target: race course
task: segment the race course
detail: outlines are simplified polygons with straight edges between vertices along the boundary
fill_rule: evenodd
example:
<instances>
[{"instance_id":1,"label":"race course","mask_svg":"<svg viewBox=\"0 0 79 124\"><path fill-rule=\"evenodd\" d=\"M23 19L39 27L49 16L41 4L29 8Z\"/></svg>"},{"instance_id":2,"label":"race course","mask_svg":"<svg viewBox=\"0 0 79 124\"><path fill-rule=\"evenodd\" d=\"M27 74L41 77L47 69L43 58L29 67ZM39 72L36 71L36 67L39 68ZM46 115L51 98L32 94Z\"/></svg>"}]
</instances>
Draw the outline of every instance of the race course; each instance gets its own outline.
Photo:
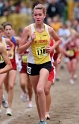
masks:
<instances>
[{"instance_id":1,"label":"race course","mask_svg":"<svg viewBox=\"0 0 79 124\"><path fill-rule=\"evenodd\" d=\"M57 82L56 81L54 85L52 85L51 90L52 102L50 112L51 119L49 120L47 120L47 124L79 124L79 66L78 64L77 74L78 78L75 80L75 84L73 84L73 85L69 83L69 74L65 65L64 69L61 69L61 73L60 74L61 80ZM26 102L22 102L20 98L21 90L19 82L19 75L17 74L16 84L15 85L14 98L12 106L13 114L12 116L7 116L5 113L6 111L7 110L2 107L2 116L0 118L0 124L38 124L39 122L39 118L38 118L36 106L35 107L34 94L32 99L33 103L33 108L28 108L28 103ZM5 91L4 92L7 100L7 95Z\"/></svg>"}]
</instances>

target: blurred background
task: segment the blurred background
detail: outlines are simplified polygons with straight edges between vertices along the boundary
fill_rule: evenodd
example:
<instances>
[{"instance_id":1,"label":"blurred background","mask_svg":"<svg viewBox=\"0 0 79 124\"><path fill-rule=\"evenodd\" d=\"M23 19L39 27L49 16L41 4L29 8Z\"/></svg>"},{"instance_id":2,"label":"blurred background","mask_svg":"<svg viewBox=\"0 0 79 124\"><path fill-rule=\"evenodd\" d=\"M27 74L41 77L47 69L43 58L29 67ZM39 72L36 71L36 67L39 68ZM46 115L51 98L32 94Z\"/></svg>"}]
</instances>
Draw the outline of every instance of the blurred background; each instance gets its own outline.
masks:
<instances>
[{"instance_id":1,"label":"blurred background","mask_svg":"<svg viewBox=\"0 0 79 124\"><path fill-rule=\"evenodd\" d=\"M51 21L57 22L55 21L63 22L67 22L67 24L73 23L73 20L77 21L75 25L75 29L78 30L79 30L77 26L79 25L79 0L0 0L0 24L4 22L8 21L12 23L16 32L17 35L19 31L19 30L29 24L32 23L33 19L32 21L32 10L35 5L39 3L42 3L47 9L47 16L45 20L45 23L50 23L51 19L53 20ZM60 26L56 27L59 28L59 27ZM57 28L56 30L58 30Z\"/></svg>"}]
</instances>

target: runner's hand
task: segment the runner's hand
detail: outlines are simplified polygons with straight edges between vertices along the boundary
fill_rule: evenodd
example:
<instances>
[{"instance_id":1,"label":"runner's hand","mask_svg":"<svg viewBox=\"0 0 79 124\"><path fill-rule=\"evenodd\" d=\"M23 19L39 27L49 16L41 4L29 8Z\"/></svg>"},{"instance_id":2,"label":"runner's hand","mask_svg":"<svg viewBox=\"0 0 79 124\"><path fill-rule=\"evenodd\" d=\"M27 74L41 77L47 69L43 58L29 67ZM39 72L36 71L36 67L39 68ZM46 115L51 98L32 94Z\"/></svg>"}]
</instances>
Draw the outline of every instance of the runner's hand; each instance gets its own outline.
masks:
<instances>
[{"instance_id":1,"label":"runner's hand","mask_svg":"<svg viewBox=\"0 0 79 124\"><path fill-rule=\"evenodd\" d=\"M46 48L46 52L49 53L53 52L52 51L52 47L51 46L47 46Z\"/></svg>"},{"instance_id":2,"label":"runner's hand","mask_svg":"<svg viewBox=\"0 0 79 124\"><path fill-rule=\"evenodd\" d=\"M35 33L32 33L31 35L31 39L33 42L36 37Z\"/></svg>"},{"instance_id":3,"label":"runner's hand","mask_svg":"<svg viewBox=\"0 0 79 124\"><path fill-rule=\"evenodd\" d=\"M9 51L8 53L8 57L11 57L12 56L12 52Z\"/></svg>"}]
</instances>

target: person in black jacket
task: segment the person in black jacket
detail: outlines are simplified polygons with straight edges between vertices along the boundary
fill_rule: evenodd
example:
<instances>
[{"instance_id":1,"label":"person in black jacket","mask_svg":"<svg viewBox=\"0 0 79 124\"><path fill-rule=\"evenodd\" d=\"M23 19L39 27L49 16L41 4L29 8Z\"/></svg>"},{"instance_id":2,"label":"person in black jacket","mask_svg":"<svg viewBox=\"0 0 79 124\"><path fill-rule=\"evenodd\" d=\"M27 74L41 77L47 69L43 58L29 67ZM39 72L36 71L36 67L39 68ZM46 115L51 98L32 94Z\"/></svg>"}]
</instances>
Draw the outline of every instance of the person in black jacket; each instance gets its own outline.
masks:
<instances>
[{"instance_id":1,"label":"person in black jacket","mask_svg":"<svg viewBox=\"0 0 79 124\"><path fill-rule=\"evenodd\" d=\"M48 5L47 10L47 16L52 18L57 15L59 15L59 11L58 2L57 4L56 0L52 0L52 2Z\"/></svg>"}]
</instances>

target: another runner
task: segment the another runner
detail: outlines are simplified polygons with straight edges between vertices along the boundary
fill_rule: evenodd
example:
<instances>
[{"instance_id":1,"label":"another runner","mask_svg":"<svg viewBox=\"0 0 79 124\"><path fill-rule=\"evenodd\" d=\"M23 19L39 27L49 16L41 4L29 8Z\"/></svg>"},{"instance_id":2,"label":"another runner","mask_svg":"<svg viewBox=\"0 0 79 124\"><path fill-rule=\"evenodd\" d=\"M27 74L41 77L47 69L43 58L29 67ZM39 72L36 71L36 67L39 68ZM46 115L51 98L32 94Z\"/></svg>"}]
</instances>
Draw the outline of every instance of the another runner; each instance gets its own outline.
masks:
<instances>
[{"instance_id":1,"label":"another runner","mask_svg":"<svg viewBox=\"0 0 79 124\"><path fill-rule=\"evenodd\" d=\"M2 97L3 92L2 89L2 85L4 81L8 71L10 71L12 67L11 63L8 57L8 55L6 49L6 44L7 43L3 42L2 38L4 30L2 26L0 24L0 117L1 115L1 111ZM7 42L9 42L7 38L6 41Z\"/></svg>"},{"instance_id":2,"label":"another runner","mask_svg":"<svg viewBox=\"0 0 79 124\"><path fill-rule=\"evenodd\" d=\"M16 68L15 53L15 48L17 43L19 39L16 37L16 39L13 35L13 28L11 23L7 22L6 21L3 25L4 29L4 38L6 38L10 39L10 42L14 44L14 48L12 52L12 56L10 58L9 56L12 66L12 70L8 72L10 73L7 74L7 76L4 83L5 83L5 86L8 93L8 107L6 111L6 114L10 116L12 115L12 103L14 91L14 86L16 78ZM6 51L10 51L11 47L8 45L6 49L8 50Z\"/></svg>"}]
</instances>

